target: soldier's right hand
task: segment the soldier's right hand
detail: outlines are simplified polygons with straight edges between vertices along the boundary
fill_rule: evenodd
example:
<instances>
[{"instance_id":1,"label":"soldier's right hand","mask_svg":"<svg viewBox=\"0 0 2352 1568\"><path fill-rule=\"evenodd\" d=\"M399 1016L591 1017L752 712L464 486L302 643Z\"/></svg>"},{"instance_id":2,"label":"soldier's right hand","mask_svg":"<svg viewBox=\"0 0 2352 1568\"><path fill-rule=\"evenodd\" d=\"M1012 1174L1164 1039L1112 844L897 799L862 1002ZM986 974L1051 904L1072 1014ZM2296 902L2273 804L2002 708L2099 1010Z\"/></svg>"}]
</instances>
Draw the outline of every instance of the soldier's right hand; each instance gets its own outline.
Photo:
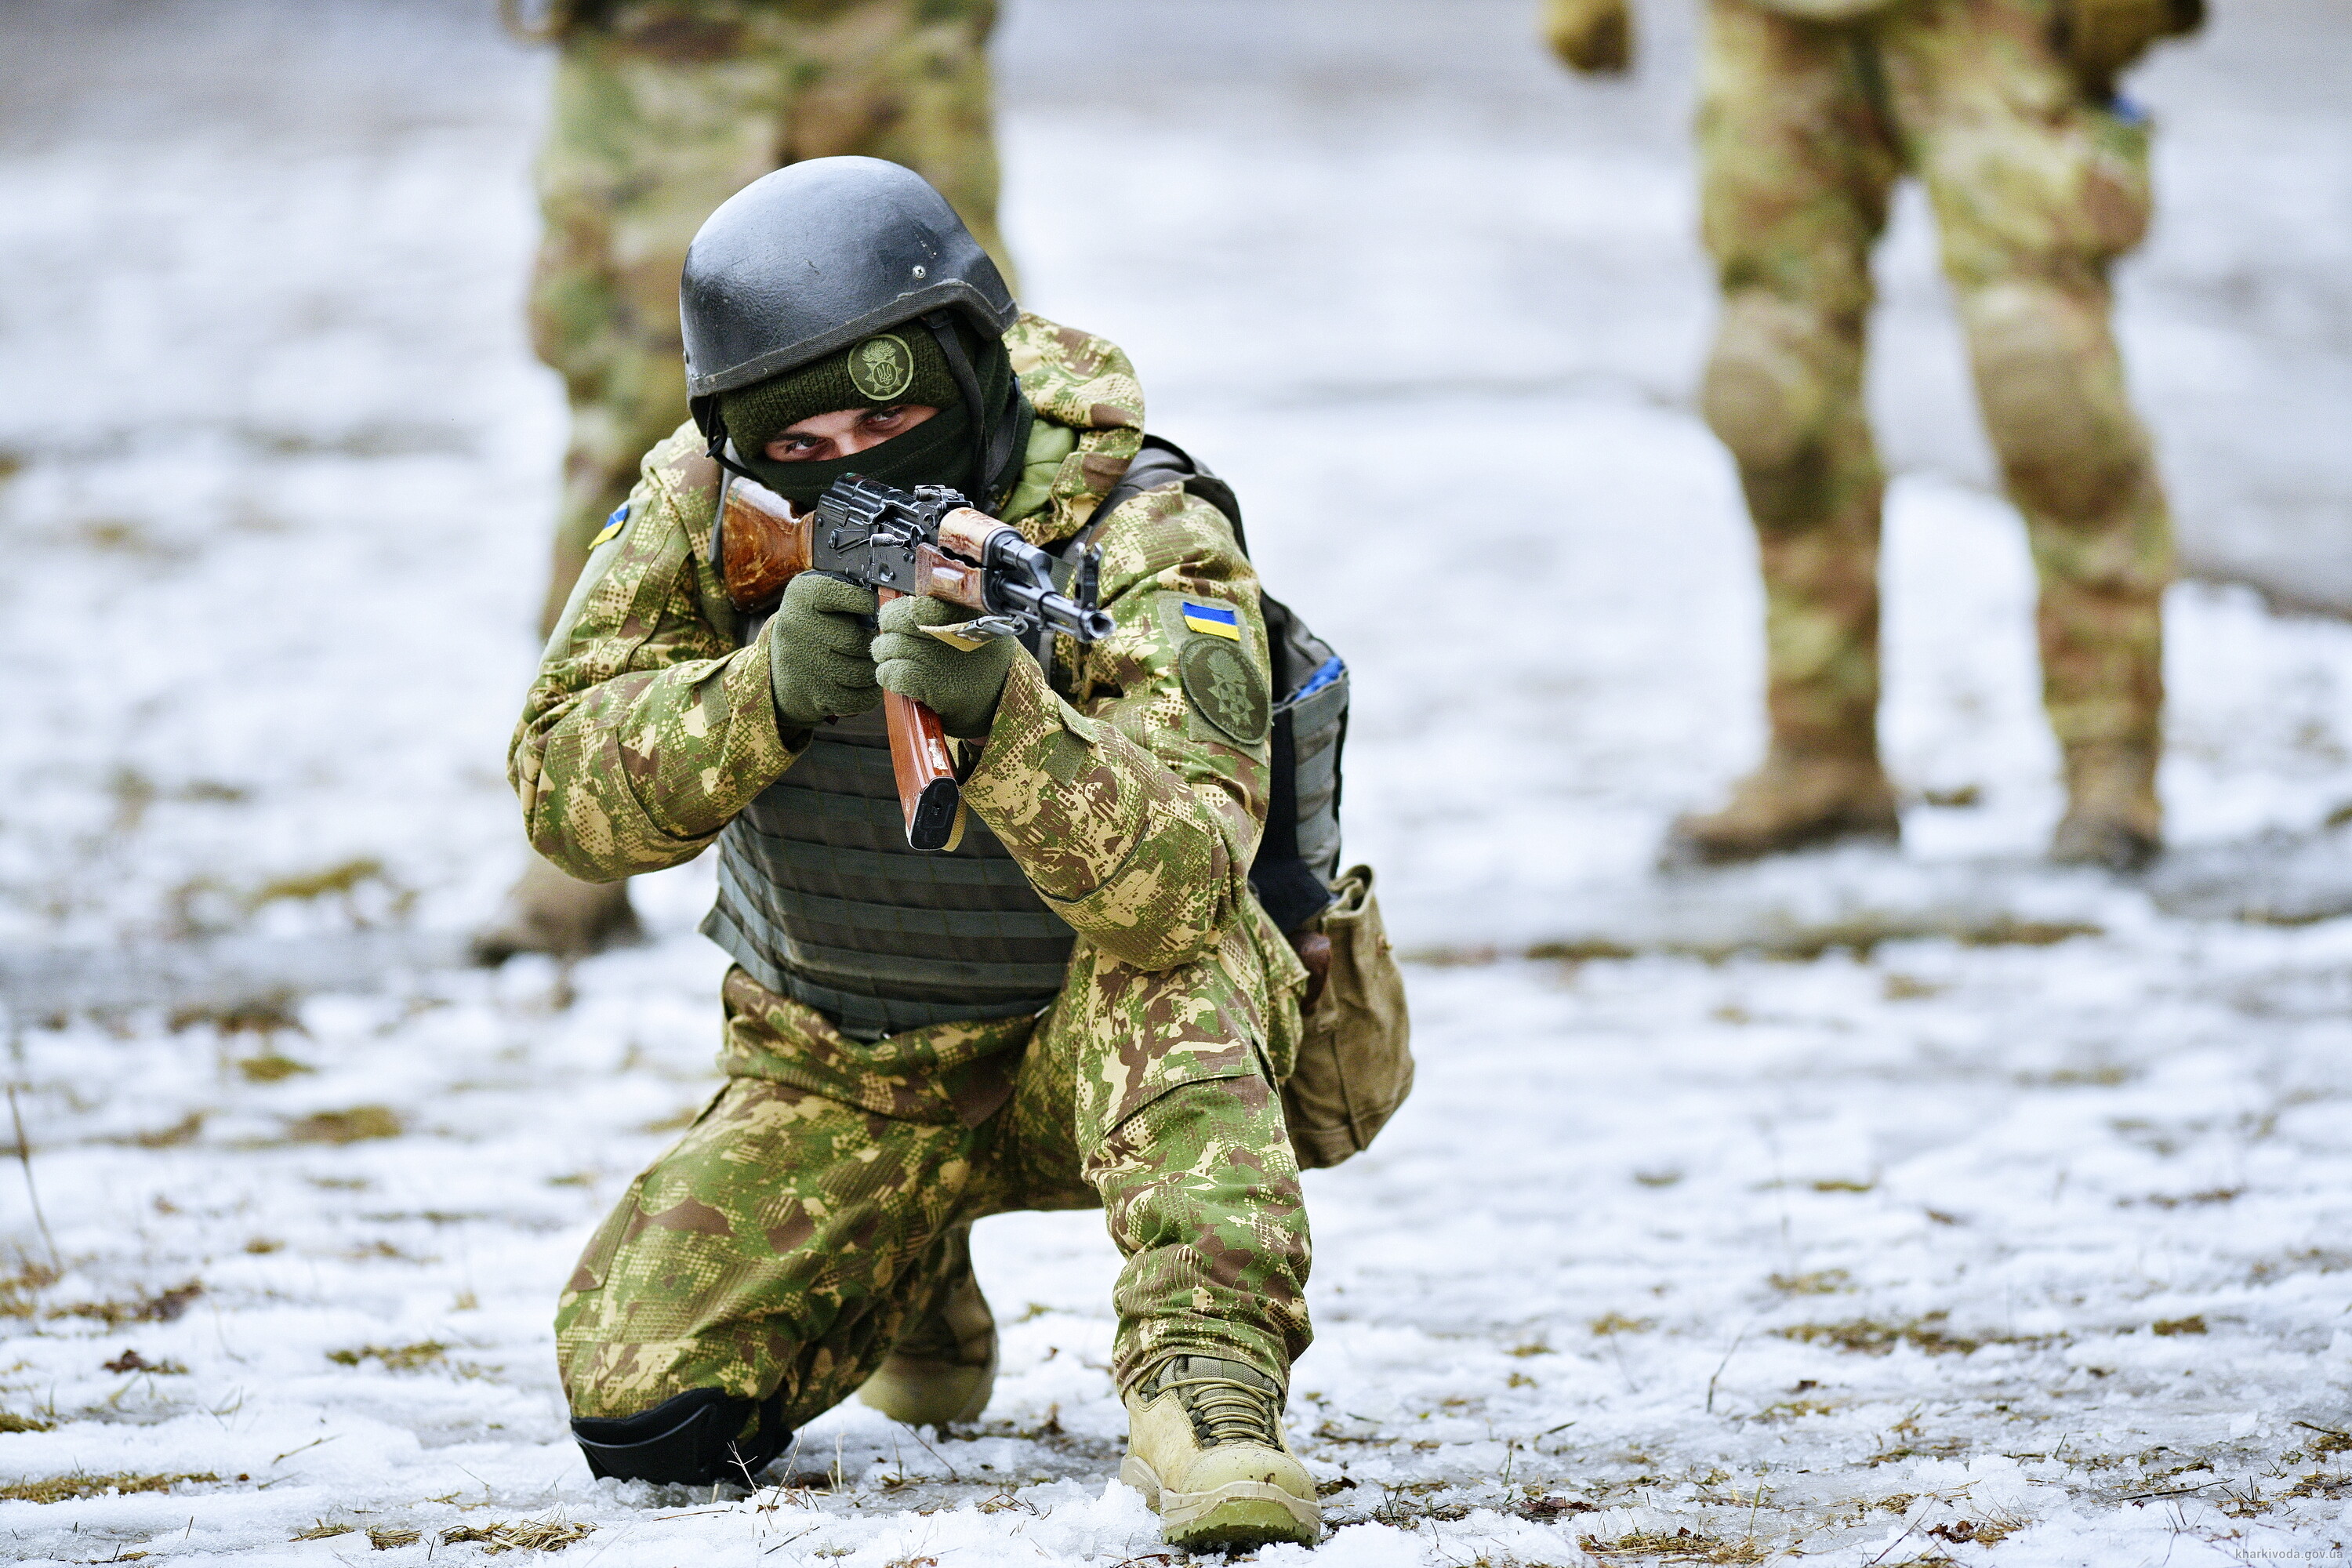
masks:
<instances>
[{"instance_id":1,"label":"soldier's right hand","mask_svg":"<svg viewBox=\"0 0 2352 1568\"><path fill-rule=\"evenodd\" d=\"M1562 62L1580 73L1601 75L1624 74L1632 63L1632 28L1627 0L1545 0L1539 27L1548 45Z\"/></svg>"},{"instance_id":2,"label":"soldier's right hand","mask_svg":"<svg viewBox=\"0 0 2352 1568\"><path fill-rule=\"evenodd\" d=\"M870 648L875 635L870 619L877 610L877 595L871 590L813 571L793 576L763 633L770 659L772 690L782 730L809 730L826 719L866 712L880 703L881 697Z\"/></svg>"}]
</instances>

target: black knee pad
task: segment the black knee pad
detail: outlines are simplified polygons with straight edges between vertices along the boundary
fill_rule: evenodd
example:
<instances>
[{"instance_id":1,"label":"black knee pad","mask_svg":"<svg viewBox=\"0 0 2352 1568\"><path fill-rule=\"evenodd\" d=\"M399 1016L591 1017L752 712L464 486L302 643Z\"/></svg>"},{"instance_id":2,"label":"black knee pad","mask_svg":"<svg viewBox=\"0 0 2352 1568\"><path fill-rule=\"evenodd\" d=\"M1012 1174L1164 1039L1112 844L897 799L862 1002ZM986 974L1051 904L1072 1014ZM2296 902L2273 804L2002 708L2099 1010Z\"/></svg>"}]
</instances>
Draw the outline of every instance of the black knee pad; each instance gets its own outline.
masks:
<instances>
[{"instance_id":1,"label":"black knee pad","mask_svg":"<svg viewBox=\"0 0 2352 1568\"><path fill-rule=\"evenodd\" d=\"M705 1387L678 1394L648 1410L625 1417L572 1418L572 1428L593 1476L667 1484L710 1485L723 1480L746 1485L782 1451L791 1435L782 1423L782 1393L759 1403ZM757 1427L745 1433L756 1413Z\"/></svg>"}]
</instances>

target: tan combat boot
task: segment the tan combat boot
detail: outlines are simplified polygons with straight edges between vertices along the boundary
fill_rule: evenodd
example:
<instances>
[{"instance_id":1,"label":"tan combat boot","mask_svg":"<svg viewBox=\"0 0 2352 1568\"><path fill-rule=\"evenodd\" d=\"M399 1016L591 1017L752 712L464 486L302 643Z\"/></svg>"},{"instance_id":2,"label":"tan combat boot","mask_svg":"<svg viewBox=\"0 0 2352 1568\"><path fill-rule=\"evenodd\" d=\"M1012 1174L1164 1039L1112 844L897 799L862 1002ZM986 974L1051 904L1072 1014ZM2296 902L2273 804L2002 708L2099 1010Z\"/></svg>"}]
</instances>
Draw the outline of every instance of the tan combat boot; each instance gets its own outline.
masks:
<instances>
[{"instance_id":1,"label":"tan combat boot","mask_svg":"<svg viewBox=\"0 0 2352 1568\"><path fill-rule=\"evenodd\" d=\"M1162 1516L1164 1542L1183 1550L1247 1551L1276 1541L1312 1544L1322 1533L1315 1484L1287 1445L1281 1418L1285 1392L1269 1378L1239 1363L1195 1355L1175 1357L1157 1367L1125 1398L1130 1422L1129 1447L1119 1474Z\"/></svg>"},{"instance_id":2,"label":"tan combat boot","mask_svg":"<svg viewBox=\"0 0 2352 1568\"><path fill-rule=\"evenodd\" d=\"M2119 872L2137 871L2151 863L2161 851L2161 806L2156 791L2157 747L2147 743L2096 742L2065 748L2065 773L2070 805L2053 836L2049 858L2059 864L2102 866Z\"/></svg>"},{"instance_id":3,"label":"tan combat boot","mask_svg":"<svg viewBox=\"0 0 2352 1568\"><path fill-rule=\"evenodd\" d=\"M998 1341L993 1316L971 1268L968 1226L960 1228L951 1244L949 1283L937 1307L906 1328L880 1367L858 1390L856 1398L893 1419L912 1426L943 1426L977 1421L991 1398L998 1365Z\"/></svg>"},{"instance_id":4,"label":"tan combat boot","mask_svg":"<svg viewBox=\"0 0 2352 1568\"><path fill-rule=\"evenodd\" d=\"M492 922L474 934L468 950L475 963L491 968L520 953L540 953L560 958L578 958L644 941L642 929L630 904L626 881L595 885L577 880L534 853Z\"/></svg>"},{"instance_id":5,"label":"tan combat boot","mask_svg":"<svg viewBox=\"0 0 2352 1568\"><path fill-rule=\"evenodd\" d=\"M1850 839L1899 842L1900 823L1891 786L1874 753L1804 752L1775 745L1762 764L1737 785L1727 805L1717 813L1678 816L1669 832L1660 857L1664 866L1725 864Z\"/></svg>"}]
</instances>

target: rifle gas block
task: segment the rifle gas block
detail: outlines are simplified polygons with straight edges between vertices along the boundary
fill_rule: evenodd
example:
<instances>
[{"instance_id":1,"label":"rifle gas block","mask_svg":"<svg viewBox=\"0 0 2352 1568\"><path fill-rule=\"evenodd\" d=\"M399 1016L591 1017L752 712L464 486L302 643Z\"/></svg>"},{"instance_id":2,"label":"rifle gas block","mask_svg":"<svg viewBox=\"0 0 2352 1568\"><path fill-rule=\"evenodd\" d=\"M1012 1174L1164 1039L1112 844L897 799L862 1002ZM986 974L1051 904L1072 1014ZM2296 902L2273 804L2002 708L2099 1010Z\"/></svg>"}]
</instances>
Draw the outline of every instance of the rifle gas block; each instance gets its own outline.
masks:
<instances>
[{"instance_id":1,"label":"rifle gas block","mask_svg":"<svg viewBox=\"0 0 2352 1568\"><path fill-rule=\"evenodd\" d=\"M922 487L909 493L853 474L833 482L817 502L810 528L809 565L866 586L936 597L1011 623L1001 629L1029 635L1043 627L1089 644L1110 636L1115 623L1097 604L1097 562L1090 552L1071 576L1076 597L1054 586L1055 558L1026 541L1016 529L970 507L961 494L946 487Z\"/></svg>"}]
</instances>

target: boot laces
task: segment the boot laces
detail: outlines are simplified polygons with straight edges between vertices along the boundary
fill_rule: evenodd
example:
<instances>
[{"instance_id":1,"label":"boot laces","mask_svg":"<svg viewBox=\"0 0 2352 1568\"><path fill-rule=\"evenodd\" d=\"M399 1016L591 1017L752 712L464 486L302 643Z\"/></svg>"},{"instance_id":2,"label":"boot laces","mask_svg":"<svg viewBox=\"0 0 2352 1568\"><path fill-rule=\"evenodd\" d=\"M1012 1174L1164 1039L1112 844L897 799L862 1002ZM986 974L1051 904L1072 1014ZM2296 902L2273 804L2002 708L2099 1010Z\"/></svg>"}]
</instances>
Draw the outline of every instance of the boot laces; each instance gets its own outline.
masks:
<instances>
[{"instance_id":1,"label":"boot laces","mask_svg":"<svg viewBox=\"0 0 2352 1568\"><path fill-rule=\"evenodd\" d=\"M1214 1375L1178 1375L1163 1379L1161 1388L1175 1391L1194 1425L1196 1436L1203 1447L1241 1441L1277 1447L1283 1446L1276 1427L1275 1395L1232 1378Z\"/></svg>"}]
</instances>

